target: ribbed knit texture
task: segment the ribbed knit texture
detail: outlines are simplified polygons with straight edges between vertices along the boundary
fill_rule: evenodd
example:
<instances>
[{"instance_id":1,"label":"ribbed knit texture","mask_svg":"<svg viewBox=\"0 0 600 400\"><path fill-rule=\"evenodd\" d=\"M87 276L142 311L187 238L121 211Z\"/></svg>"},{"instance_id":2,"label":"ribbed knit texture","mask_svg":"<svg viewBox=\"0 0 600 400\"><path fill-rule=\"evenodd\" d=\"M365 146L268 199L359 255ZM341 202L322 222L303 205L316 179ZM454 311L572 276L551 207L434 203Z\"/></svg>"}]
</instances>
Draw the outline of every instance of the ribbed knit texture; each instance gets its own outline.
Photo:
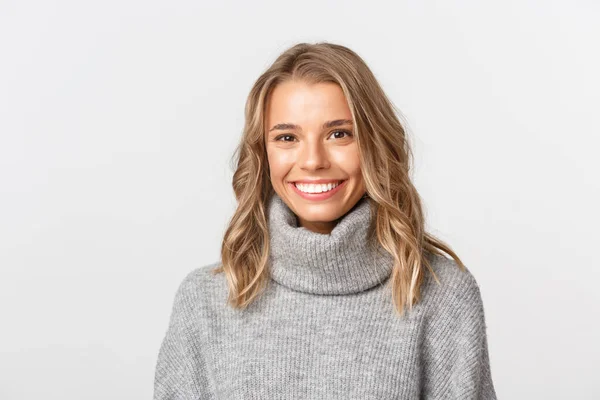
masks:
<instances>
[{"instance_id":1,"label":"ribbed knit texture","mask_svg":"<svg viewBox=\"0 0 600 400\"><path fill-rule=\"evenodd\" d=\"M439 285L426 269L419 303L401 317L395 312L390 293L384 286L389 280L394 258L367 237L371 216L370 199L364 197L341 219L330 234L315 233L297 225L296 216L275 193L269 204L268 212L271 250L270 259L271 281L266 291L245 310L235 310L226 304L228 287L224 274L213 276L210 272L218 263L197 268L187 275L176 292L169 325L159 350L154 383L154 399L496 399L490 368L483 302L477 282L469 270L461 271L452 259L426 253L441 283Z\"/></svg>"}]
</instances>

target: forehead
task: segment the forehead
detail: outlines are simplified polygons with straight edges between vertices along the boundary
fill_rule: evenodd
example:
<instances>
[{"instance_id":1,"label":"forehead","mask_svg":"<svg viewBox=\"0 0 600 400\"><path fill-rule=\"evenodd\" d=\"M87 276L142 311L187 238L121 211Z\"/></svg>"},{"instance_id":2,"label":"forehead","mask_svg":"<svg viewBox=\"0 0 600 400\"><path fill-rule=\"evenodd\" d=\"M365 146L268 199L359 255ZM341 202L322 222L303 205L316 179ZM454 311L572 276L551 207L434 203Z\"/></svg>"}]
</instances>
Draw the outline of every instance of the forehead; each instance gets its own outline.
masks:
<instances>
[{"instance_id":1,"label":"forehead","mask_svg":"<svg viewBox=\"0 0 600 400\"><path fill-rule=\"evenodd\" d=\"M351 113L342 89L338 84L329 82L321 83L308 83L301 81L287 81L277 85L268 96L266 107L266 116L267 126L279 123L292 123L300 125L307 124L320 124L325 120L342 118L351 119Z\"/></svg>"}]
</instances>

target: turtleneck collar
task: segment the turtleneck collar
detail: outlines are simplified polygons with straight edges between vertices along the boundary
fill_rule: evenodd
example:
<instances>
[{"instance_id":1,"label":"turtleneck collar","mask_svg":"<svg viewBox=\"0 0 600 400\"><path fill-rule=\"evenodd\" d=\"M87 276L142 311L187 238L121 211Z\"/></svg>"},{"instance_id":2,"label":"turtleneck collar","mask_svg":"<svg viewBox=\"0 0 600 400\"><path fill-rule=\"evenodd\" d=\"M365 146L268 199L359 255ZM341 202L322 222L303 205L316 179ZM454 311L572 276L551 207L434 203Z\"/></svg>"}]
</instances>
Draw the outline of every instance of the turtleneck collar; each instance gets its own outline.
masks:
<instances>
[{"instance_id":1,"label":"turtleneck collar","mask_svg":"<svg viewBox=\"0 0 600 400\"><path fill-rule=\"evenodd\" d=\"M297 225L296 215L275 192L269 201L267 210L270 238L270 270L271 278L278 283L294 290L315 294L340 295L360 292L384 283L390 275L393 264L393 257L377 243L374 237L371 242L375 245L369 246L368 234L372 213L369 197L361 198L338 222L330 234L316 233Z\"/></svg>"}]
</instances>

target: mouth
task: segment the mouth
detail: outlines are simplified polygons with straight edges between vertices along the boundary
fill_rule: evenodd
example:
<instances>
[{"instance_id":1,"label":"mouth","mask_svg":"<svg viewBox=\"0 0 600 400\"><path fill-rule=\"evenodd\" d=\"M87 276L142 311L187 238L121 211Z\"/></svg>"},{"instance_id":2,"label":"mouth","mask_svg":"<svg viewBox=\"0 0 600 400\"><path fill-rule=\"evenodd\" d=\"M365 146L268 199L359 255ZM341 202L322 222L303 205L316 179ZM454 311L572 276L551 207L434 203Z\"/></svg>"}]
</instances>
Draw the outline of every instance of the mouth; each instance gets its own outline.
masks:
<instances>
[{"instance_id":1,"label":"mouth","mask_svg":"<svg viewBox=\"0 0 600 400\"><path fill-rule=\"evenodd\" d=\"M338 180L325 183L319 184L310 184L299 182L288 182L292 187L296 193L305 198L310 199L324 199L330 197L341 189L348 180Z\"/></svg>"}]
</instances>

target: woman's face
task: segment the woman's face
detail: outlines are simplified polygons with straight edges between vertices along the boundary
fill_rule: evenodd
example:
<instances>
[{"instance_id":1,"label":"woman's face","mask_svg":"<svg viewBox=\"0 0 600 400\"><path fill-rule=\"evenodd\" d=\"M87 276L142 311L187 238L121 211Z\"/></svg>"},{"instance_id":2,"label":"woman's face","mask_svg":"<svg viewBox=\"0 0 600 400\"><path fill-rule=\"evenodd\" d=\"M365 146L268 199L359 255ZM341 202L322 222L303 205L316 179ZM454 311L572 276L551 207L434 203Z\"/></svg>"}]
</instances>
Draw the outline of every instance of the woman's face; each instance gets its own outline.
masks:
<instances>
[{"instance_id":1,"label":"woman's face","mask_svg":"<svg viewBox=\"0 0 600 400\"><path fill-rule=\"evenodd\" d=\"M271 92L266 105L266 126L265 139L270 172L270 179L275 191L296 215L300 226L319 233L330 233L339 219L351 209L365 193L359 159L358 147L353 131L352 116L341 87L333 83L308 84L301 81L287 81L277 85ZM325 185L311 185L310 182L317 180Z\"/></svg>"}]
</instances>

